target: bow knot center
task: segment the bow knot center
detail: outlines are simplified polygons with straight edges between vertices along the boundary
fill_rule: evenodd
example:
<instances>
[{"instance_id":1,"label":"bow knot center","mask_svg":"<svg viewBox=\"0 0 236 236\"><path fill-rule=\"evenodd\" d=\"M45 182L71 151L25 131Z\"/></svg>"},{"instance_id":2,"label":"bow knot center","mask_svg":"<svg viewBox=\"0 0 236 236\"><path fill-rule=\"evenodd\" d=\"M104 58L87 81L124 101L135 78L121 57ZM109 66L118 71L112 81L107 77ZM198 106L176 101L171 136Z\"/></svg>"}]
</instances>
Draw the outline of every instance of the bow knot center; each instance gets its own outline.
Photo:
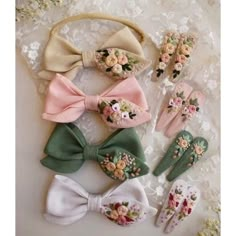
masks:
<instances>
[{"instance_id":1,"label":"bow knot center","mask_svg":"<svg viewBox=\"0 0 236 236\"><path fill-rule=\"evenodd\" d=\"M102 199L101 195L89 194L88 199L88 209L89 211L93 211L100 212L101 208L101 205Z\"/></svg>"},{"instance_id":2,"label":"bow knot center","mask_svg":"<svg viewBox=\"0 0 236 236\"><path fill-rule=\"evenodd\" d=\"M97 160L97 158L98 148L95 146L86 145L84 148L83 155L84 153L84 158L87 160Z\"/></svg>"},{"instance_id":3,"label":"bow knot center","mask_svg":"<svg viewBox=\"0 0 236 236\"><path fill-rule=\"evenodd\" d=\"M94 67L96 66L95 57L95 51L86 51L82 52L82 60L84 67Z\"/></svg>"},{"instance_id":4,"label":"bow knot center","mask_svg":"<svg viewBox=\"0 0 236 236\"><path fill-rule=\"evenodd\" d=\"M94 95L87 95L85 98L85 102L84 100L86 110L94 111L98 111L98 107L99 97L98 95L92 96Z\"/></svg>"}]
</instances>

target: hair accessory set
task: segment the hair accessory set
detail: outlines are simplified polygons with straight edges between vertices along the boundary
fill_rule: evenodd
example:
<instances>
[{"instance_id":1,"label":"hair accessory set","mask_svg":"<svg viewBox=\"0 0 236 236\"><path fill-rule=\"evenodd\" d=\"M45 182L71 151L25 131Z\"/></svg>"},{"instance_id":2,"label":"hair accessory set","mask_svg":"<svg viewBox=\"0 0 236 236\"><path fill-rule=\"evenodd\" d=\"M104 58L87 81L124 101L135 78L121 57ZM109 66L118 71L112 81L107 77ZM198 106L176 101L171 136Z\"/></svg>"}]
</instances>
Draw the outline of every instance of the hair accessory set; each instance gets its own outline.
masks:
<instances>
[{"instance_id":1,"label":"hair accessory set","mask_svg":"<svg viewBox=\"0 0 236 236\"><path fill-rule=\"evenodd\" d=\"M43 55L42 71L39 72L39 76L44 79L51 80L46 97L43 119L58 122L47 143L44 151L46 155L41 161L42 165L57 172L64 173L72 173L80 169L86 160L95 160L107 176L115 180L124 181L117 183L109 190L102 194L90 194L78 183L65 176L55 175L51 185L48 191L45 218L50 222L62 225L69 225L84 217L89 210L99 212L118 225L124 226L143 221L157 213L157 209L150 206L143 187L136 178L145 175L149 172L149 168L145 163L145 157L141 142L133 127L143 124L151 120L151 115L148 111L148 105L143 91L135 77L150 65L151 61L144 58L142 43L145 39L145 34L139 27L128 20L98 13L89 13L67 18L54 25L50 32L50 36ZM171 97L160 114L155 130L164 131L166 136L170 137L178 133L174 141L152 174L158 176L172 165L174 167L167 177L167 181L172 181L188 169L201 158L208 147L207 141L201 137L194 138L188 131L179 132L204 104L205 96L199 91L194 91L192 87L186 83L180 82L176 86ZM59 35L59 30L67 23L84 19L95 19L116 21L127 26L112 35L99 49L88 51L82 51ZM158 226L168 223L165 230L168 234L192 212L200 198L200 193L198 189L182 180L177 180L173 185L157 221ZM194 36L170 32L165 35L163 44L161 48L159 62L157 66L157 77L163 75L168 66L172 67L171 81L176 82L178 77L191 53L196 41ZM107 126L114 128L123 128L117 130L101 144L97 145L88 144L83 134L77 126L72 123L79 118L86 111L97 111ZM100 95L86 95L71 81L82 68L96 67L111 78L119 80ZM139 41L129 28L135 30L140 36Z\"/></svg>"}]
</instances>

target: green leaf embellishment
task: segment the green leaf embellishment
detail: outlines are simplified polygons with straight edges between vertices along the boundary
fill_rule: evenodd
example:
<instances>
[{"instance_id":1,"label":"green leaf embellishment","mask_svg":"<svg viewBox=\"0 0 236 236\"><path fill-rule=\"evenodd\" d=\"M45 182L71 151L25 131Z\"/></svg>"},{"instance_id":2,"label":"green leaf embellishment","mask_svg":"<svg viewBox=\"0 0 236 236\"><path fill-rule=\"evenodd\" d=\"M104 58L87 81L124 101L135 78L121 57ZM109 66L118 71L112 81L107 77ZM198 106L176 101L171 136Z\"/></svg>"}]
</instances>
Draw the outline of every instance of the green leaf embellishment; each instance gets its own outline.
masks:
<instances>
[{"instance_id":1,"label":"green leaf embellishment","mask_svg":"<svg viewBox=\"0 0 236 236\"><path fill-rule=\"evenodd\" d=\"M177 91L176 96L182 98L184 101L184 98L185 100L184 91L183 91L179 93Z\"/></svg>"},{"instance_id":2,"label":"green leaf embellishment","mask_svg":"<svg viewBox=\"0 0 236 236\"><path fill-rule=\"evenodd\" d=\"M110 72L112 69L112 67L109 68L108 69L107 67L106 72Z\"/></svg>"},{"instance_id":3,"label":"green leaf embellishment","mask_svg":"<svg viewBox=\"0 0 236 236\"><path fill-rule=\"evenodd\" d=\"M127 207L129 204L129 202L124 202L121 204Z\"/></svg>"},{"instance_id":4,"label":"green leaf embellishment","mask_svg":"<svg viewBox=\"0 0 236 236\"><path fill-rule=\"evenodd\" d=\"M198 99L196 98L194 99L190 99L189 103L191 104L189 105L199 106Z\"/></svg>"}]
</instances>

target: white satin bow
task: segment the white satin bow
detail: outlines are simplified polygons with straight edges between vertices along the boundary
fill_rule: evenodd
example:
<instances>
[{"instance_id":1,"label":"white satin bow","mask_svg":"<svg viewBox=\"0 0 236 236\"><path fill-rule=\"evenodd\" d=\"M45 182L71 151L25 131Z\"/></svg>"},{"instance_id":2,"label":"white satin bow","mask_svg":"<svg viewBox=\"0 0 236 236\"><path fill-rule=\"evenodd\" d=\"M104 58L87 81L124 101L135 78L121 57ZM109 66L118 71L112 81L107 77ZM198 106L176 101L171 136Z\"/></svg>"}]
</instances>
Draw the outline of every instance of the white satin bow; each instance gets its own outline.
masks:
<instances>
[{"instance_id":1,"label":"white satin bow","mask_svg":"<svg viewBox=\"0 0 236 236\"><path fill-rule=\"evenodd\" d=\"M90 194L79 184L65 176L55 175L54 179L48 192L46 212L44 215L47 220L53 223L64 225L72 224L84 216L85 216L88 211L96 211L103 214L113 222L123 226L129 225L136 222L140 222L151 216L155 215L158 210L150 206L147 197L143 188L139 181L136 179L128 180L120 184L115 186L103 194L101 195Z\"/></svg>"}]
</instances>

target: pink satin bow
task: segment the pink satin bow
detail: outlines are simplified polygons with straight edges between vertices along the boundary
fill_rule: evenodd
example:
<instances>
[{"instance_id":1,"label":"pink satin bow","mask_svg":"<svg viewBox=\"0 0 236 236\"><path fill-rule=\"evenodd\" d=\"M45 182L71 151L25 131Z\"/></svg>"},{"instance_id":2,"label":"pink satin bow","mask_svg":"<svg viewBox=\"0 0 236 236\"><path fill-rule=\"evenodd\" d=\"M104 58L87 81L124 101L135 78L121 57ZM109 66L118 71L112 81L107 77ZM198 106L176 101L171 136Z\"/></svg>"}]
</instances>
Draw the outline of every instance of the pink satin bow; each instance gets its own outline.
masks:
<instances>
[{"instance_id":1,"label":"pink satin bow","mask_svg":"<svg viewBox=\"0 0 236 236\"><path fill-rule=\"evenodd\" d=\"M49 85L47 96L46 95L45 111L42 116L44 119L56 122L63 123L73 122L83 114L86 110L99 112L103 120L108 126L116 128L125 128L137 126L150 120L152 115L146 111L148 108L147 102L144 94L135 77L131 77L115 84L99 95L86 95L80 90L69 80L65 77L57 73L56 75Z\"/></svg>"}]
</instances>

